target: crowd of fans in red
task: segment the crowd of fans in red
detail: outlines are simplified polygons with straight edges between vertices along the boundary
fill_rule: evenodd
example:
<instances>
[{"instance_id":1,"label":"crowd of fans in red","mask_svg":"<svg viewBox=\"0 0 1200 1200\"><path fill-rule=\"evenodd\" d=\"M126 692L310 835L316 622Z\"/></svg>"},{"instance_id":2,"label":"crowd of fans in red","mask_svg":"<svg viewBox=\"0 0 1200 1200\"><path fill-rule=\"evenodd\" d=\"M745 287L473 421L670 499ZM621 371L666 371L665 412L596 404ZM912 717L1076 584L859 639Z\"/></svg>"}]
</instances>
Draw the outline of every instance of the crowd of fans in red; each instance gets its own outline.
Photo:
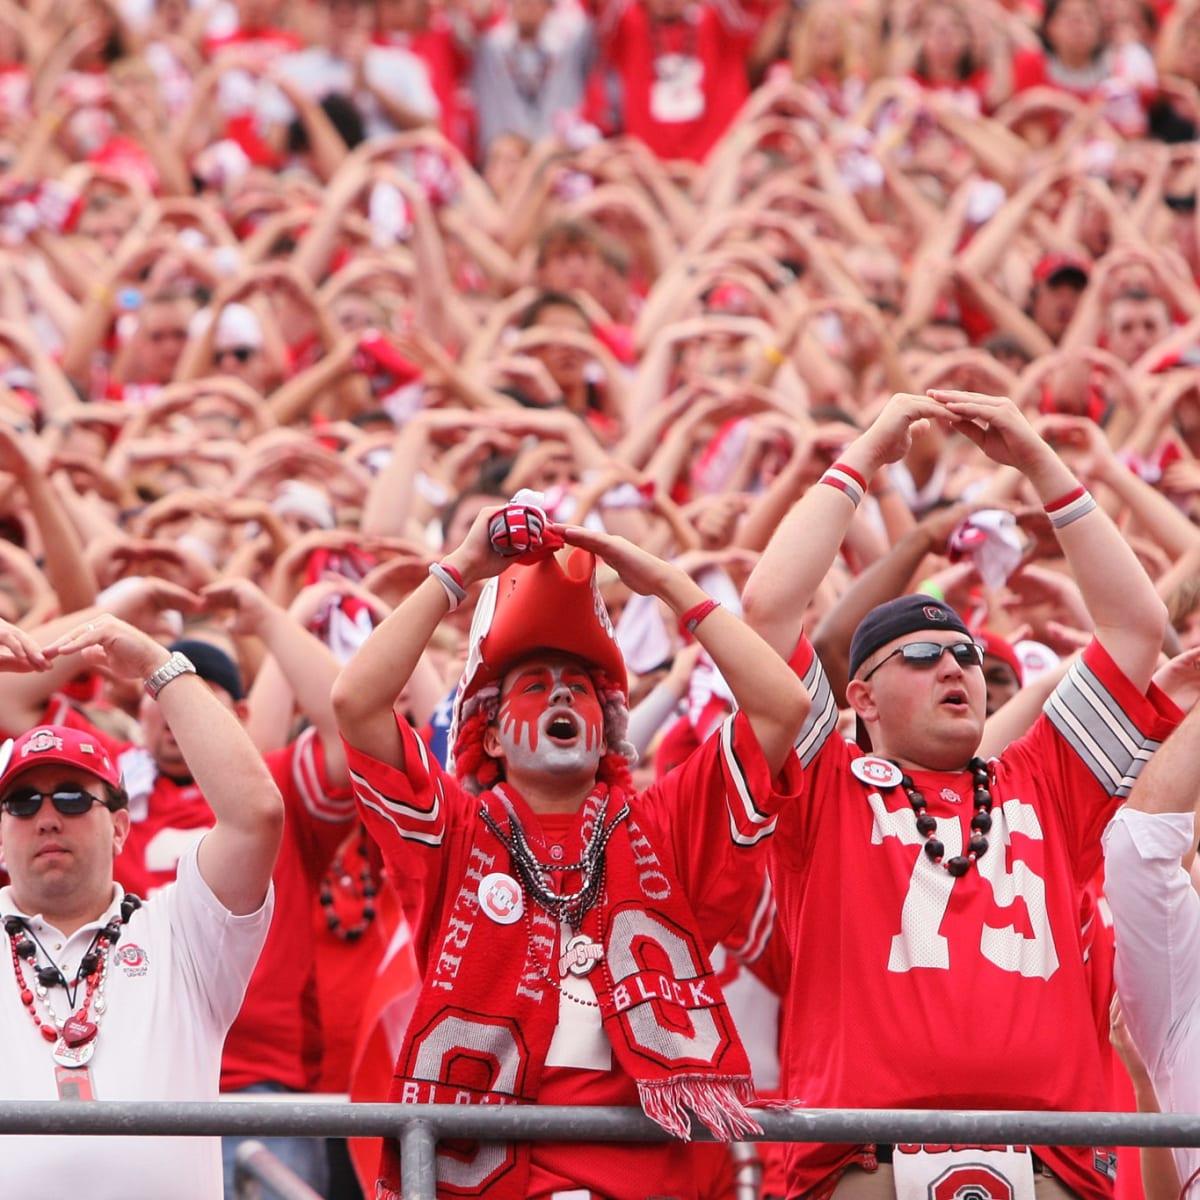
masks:
<instances>
[{"instance_id":1,"label":"crowd of fans in red","mask_svg":"<svg viewBox=\"0 0 1200 1200\"><path fill-rule=\"evenodd\" d=\"M273 932L225 1054L224 1089L328 1090L372 1096L387 1078L413 972L398 908L354 812L327 694L337 669L483 507L530 487L554 519L606 527L672 557L731 605L779 519L892 393L948 387L1013 396L1117 520L1170 608L1177 653L1200 644L1200 5L1194 0L821 0L739 5L736 0L511 0L302 0L0 0L0 616L46 640L95 605L162 635L213 644L238 665L224 681L291 805ZM934 431L877 478L810 616L815 628L867 567L900 553L897 591L919 582L988 634L989 707L1049 682L1089 635L1078 592L1020 493L966 442ZM121 756L135 823L117 878L144 896L171 878L181 848L207 825L203 800L175 773L169 734L109 680L57 671L0 690L0 726L12 735L45 718L98 726ZM606 592L638 698L670 696L640 737L641 777L679 761L725 711L721 680L655 610L612 578ZM407 715L441 754L470 611L449 618L406 692Z\"/></svg>"}]
</instances>

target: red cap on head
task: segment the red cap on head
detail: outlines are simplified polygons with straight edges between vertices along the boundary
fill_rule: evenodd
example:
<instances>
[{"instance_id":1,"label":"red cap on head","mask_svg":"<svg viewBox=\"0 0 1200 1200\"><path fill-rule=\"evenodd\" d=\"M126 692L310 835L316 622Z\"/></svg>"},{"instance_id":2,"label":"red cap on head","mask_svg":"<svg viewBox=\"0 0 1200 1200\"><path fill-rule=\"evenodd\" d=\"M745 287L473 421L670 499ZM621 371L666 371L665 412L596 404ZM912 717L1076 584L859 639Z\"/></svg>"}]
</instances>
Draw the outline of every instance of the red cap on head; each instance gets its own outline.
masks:
<instances>
[{"instance_id":1,"label":"red cap on head","mask_svg":"<svg viewBox=\"0 0 1200 1200\"><path fill-rule=\"evenodd\" d=\"M1052 283L1072 282L1082 287L1087 284L1090 272L1089 264L1085 260L1073 255L1062 253L1050 253L1043 256L1035 267L1033 275L1034 281L1040 284L1048 281Z\"/></svg>"},{"instance_id":2,"label":"red cap on head","mask_svg":"<svg viewBox=\"0 0 1200 1200\"><path fill-rule=\"evenodd\" d=\"M114 788L121 788L121 779L118 767L103 745L95 736L66 726L44 725L35 728L0 748L0 793L5 792L17 777L28 770L47 763L71 766L84 770Z\"/></svg>"},{"instance_id":3,"label":"red cap on head","mask_svg":"<svg viewBox=\"0 0 1200 1200\"><path fill-rule=\"evenodd\" d=\"M1011 643L996 633L981 629L975 633L976 640L983 646L986 655L1000 660L1010 667L1014 672L1018 683L1023 685L1023 670L1021 661L1015 649Z\"/></svg>"}]
</instances>

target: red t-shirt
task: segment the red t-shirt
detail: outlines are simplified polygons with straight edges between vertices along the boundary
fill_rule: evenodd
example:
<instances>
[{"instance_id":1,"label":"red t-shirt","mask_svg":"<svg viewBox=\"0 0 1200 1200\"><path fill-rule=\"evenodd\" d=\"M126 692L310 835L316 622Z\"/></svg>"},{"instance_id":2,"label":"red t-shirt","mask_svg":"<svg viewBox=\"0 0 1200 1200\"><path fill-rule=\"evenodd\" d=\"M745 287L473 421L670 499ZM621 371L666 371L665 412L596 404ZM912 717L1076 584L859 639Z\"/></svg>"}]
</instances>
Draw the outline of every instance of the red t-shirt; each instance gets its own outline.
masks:
<instances>
[{"instance_id":1,"label":"red t-shirt","mask_svg":"<svg viewBox=\"0 0 1200 1200\"><path fill-rule=\"evenodd\" d=\"M641 139L661 158L703 160L728 126L750 93L744 61L753 32L750 20L737 20L732 14L724 21L709 4L695 4L678 23L651 22L643 5L634 0L623 11L605 42L606 64L620 79L624 132Z\"/></svg>"},{"instance_id":2,"label":"red t-shirt","mask_svg":"<svg viewBox=\"0 0 1200 1200\"><path fill-rule=\"evenodd\" d=\"M1100 1052L1085 934L1081 929L1082 893L1101 863L1100 833L1152 745L1172 728L1179 710L1155 688L1140 695L1095 641L1056 690L1032 728L994 761L992 825L987 853L957 880L924 854L914 812L901 787L869 787L850 771L860 752L834 733L832 721L804 740L806 797L781 816L770 862L781 923L795 954L785 1006L784 1094L815 1108L1104 1110L1109 1102L1108 1066ZM912 771L949 856L960 853L973 814L971 773ZM1111 1197L1113 1156L1109 1148L1035 1147L1036 1152L1076 1194L1094 1200ZM860 1146L796 1145L788 1151L789 1195L830 1185L839 1168L862 1157ZM800 673L811 670L816 694L824 675L807 645Z\"/></svg>"}]
</instances>

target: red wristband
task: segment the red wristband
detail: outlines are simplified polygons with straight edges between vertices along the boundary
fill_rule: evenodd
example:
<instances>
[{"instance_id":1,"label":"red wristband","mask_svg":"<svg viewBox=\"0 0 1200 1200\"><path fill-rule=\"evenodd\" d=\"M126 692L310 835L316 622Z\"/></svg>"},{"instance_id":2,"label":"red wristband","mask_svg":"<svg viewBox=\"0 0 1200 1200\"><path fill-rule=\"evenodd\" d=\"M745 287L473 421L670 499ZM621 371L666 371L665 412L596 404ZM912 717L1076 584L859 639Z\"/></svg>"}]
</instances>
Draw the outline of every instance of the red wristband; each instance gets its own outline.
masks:
<instances>
[{"instance_id":1,"label":"red wristband","mask_svg":"<svg viewBox=\"0 0 1200 1200\"><path fill-rule=\"evenodd\" d=\"M679 619L679 626L681 634L687 639L693 636L697 627L712 611L720 606L719 602L710 598L706 598L682 614Z\"/></svg>"},{"instance_id":2,"label":"red wristband","mask_svg":"<svg viewBox=\"0 0 1200 1200\"><path fill-rule=\"evenodd\" d=\"M1053 513L1082 498L1086 494L1086 489L1081 485L1044 506L1047 513Z\"/></svg>"}]
</instances>

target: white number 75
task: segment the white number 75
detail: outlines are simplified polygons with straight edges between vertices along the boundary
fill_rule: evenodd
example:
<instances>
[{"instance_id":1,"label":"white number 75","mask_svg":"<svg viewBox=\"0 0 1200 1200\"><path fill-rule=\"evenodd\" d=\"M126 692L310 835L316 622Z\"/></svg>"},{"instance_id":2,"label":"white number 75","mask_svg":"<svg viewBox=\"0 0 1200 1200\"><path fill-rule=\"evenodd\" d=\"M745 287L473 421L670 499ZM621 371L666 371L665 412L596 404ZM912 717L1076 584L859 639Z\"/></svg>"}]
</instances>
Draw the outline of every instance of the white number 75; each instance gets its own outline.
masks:
<instances>
[{"instance_id":1,"label":"white number 75","mask_svg":"<svg viewBox=\"0 0 1200 1200\"><path fill-rule=\"evenodd\" d=\"M991 886L997 906L1009 909L1017 898L1023 899L1034 935L1021 934L1012 924L1002 927L983 924L979 946L981 954L996 966L1032 978L1049 979L1060 965L1047 913L1044 881L1025 862L1015 861L1010 872L1005 866L1011 832L1041 841L1043 833L1033 808L1014 798L993 811L988 852L974 864ZM940 931L956 879L921 852L917 853L901 914L900 930L892 939L888 970L902 972L916 968L949 969L949 943ZM888 812L878 791L867 795L876 820L872 840L877 843L885 837L896 837L905 845L922 846L925 840L916 827L916 816L910 808ZM962 823L958 818L938 817L936 837L944 843L946 858L962 852Z\"/></svg>"}]
</instances>

